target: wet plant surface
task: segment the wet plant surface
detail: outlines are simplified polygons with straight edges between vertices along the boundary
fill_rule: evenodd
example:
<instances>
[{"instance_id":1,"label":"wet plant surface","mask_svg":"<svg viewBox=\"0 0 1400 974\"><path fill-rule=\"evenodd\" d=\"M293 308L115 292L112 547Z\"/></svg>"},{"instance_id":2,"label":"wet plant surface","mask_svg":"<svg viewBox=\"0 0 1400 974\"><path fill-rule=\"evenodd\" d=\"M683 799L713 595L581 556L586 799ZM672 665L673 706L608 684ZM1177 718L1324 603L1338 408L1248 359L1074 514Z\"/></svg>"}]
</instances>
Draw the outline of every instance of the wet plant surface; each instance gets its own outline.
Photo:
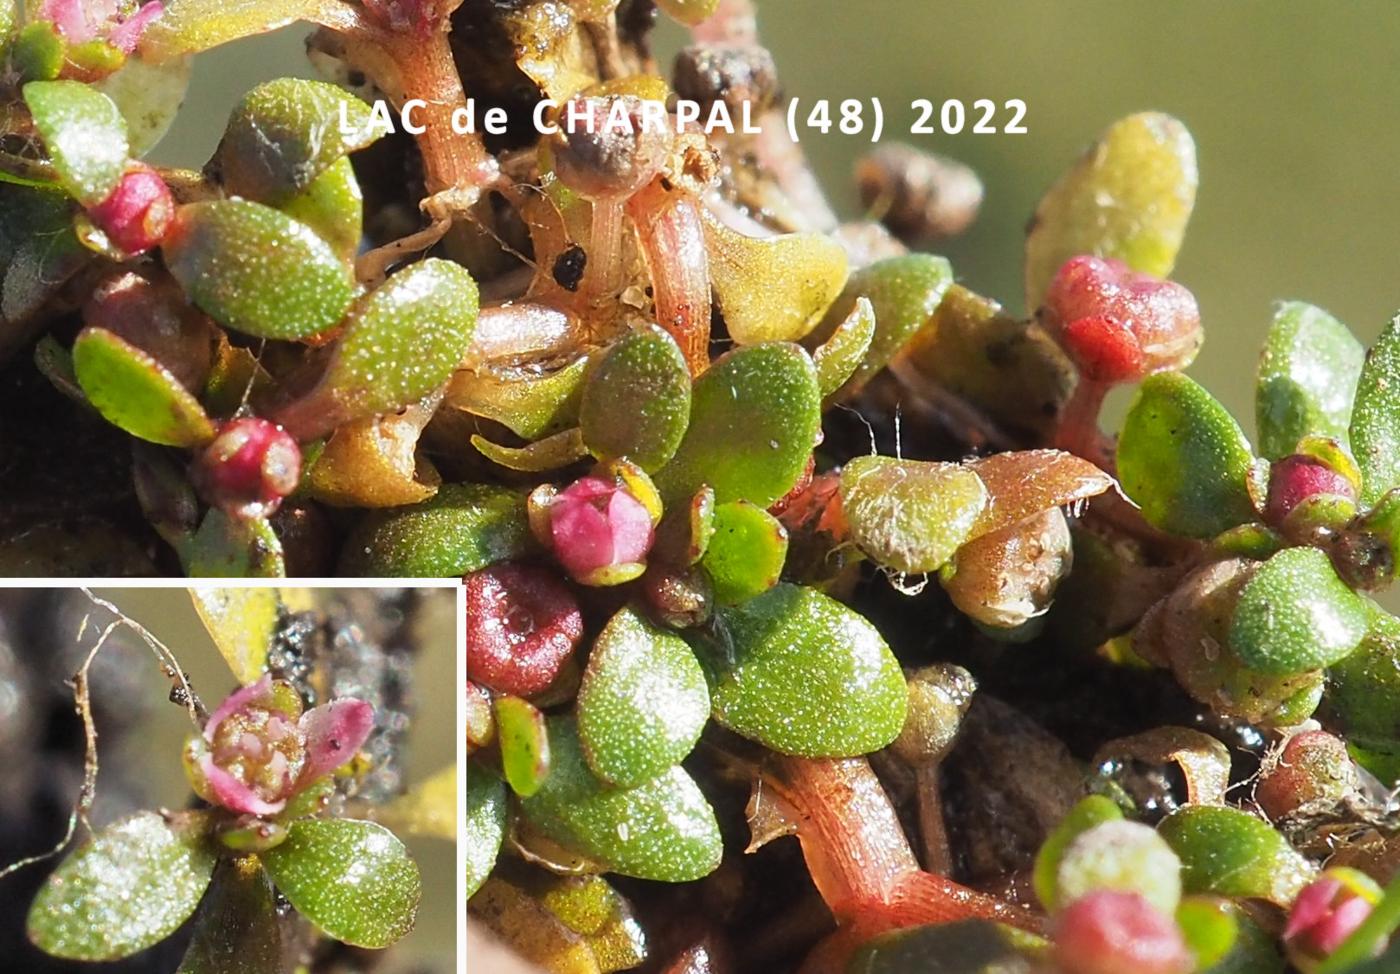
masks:
<instances>
[{"instance_id":1,"label":"wet plant surface","mask_svg":"<svg viewBox=\"0 0 1400 974\"><path fill-rule=\"evenodd\" d=\"M5 602L6 652L15 665L6 677L18 707L4 726L18 733L47 720L51 726L42 748L9 765L4 780L15 807L5 810L4 937L7 955L36 971L83 969L201 972L336 971L377 967L385 950L414 928L423 892L418 866L398 835L454 837L455 775L451 767L408 790L404 765L417 706L412 674L437 594L365 590L314 596L300 591L209 589L194 593L194 606L227 665L219 684L244 683L219 705L206 705L185 671L217 672L170 649L107 601L75 590L18 590ZM191 799L167 808L140 802L163 767L180 767L181 732L150 721L148 681L169 685L169 706L185 716L184 767ZM187 603L190 593L163 589L160 595ZM42 685L52 681L53 715Z\"/></svg>"},{"instance_id":2,"label":"wet plant surface","mask_svg":"<svg viewBox=\"0 0 1400 974\"><path fill-rule=\"evenodd\" d=\"M1326 311L1284 294L1259 362L1253 435L1187 373L1212 326L1174 270L1199 184L1194 139L1178 119L1148 111L1111 122L1028 214L1023 296L977 295L934 250L973 220L983 191L966 166L897 147L874 152L857 175L874 220L839 224L781 123L781 85L743 0L286 1L129 7L56 1L14 25L3 187L9 264L0 291L7 402L43 406L43 423L8 433L6 566L15 571L427 575L466 579L468 883L472 919L548 970L1062 971L1066 974L1389 970L1400 909L1392 787L1400 777L1400 624L1372 599L1392 583L1400 534L1400 322L1366 350ZM282 765L320 768L315 729L356 717L290 705L273 675L235 700L190 751L196 789L229 811L281 820L309 785ZM203 171L154 170L137 161L174 110L189 56L300 19L317 25L307 47L329 81L269 80L244 96ZM675 97L766 119L761 136L647 126ZM302 913L324 911L282 859L316 840L293 817L276 848L248 854ZM649 55L649 26L660 15L689 26L692 41L669 73ZM385 135L359 95L420 106L423 133ZM111 472L76 491L47 454L58 437ZM502 110L504 133L453 133L454 112ZM1104 399L1122 387L1134 397L1120 430L1101 429ZM326 926L355 942L360 924Z\"/></svg>"}]
</instances>

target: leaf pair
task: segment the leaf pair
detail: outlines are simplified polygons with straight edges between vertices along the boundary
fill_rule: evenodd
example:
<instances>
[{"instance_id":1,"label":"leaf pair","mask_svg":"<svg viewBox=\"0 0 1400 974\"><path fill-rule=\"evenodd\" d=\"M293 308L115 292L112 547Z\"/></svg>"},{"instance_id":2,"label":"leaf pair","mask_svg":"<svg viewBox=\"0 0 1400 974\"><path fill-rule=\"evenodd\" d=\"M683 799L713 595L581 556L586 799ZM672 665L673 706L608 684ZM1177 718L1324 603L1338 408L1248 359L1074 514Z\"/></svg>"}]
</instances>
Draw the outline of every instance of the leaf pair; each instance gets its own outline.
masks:
<instances>
[{"instance_id":1,"label":"leaf pair","mask_svg":"<svg viewBox=\"0 0 1400 974\"><path fill-rule=\"evenodd\" d=\"M217 882L182 970L189 973L230 969L219 965L233 960L254 971L258 960L275 955L276 921L268 879L302 914L334 938L359 947L381 948L401 938L412 926L421 889L418 870L399 841L381 825L353 820L304 819L293 823L283 844L259 854L260 869L225 859L228 868L215 873L220 860L203 832L204 816L191 815L169 820L155 812L140 812L97 834L68 858L45 883L29 912L29 939L52 956L85 961L106 961L124 958L166 939L194 913L213 881ZM246 956L232 956L228 938L252 951ZM230 923L230 909L244 922Z\"/></svg>"}]
</instances>

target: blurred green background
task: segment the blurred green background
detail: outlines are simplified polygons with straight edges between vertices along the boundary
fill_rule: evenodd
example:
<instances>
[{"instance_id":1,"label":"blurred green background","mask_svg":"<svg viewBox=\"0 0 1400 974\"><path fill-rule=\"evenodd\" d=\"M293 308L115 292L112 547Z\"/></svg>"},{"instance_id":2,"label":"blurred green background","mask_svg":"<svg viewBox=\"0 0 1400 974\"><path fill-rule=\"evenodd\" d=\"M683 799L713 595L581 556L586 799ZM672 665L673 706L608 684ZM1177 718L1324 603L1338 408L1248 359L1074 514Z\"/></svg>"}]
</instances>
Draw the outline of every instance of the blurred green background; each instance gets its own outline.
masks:
<instances>
[{"instance_id":1,"label":"blurred green background","mask_svg":"<svg viewBox=\"0 0 1400 974\"><path fill-rule=\"evenodd\" d=\"M422 590L423 604L414 633L419 642L414 675L418 706L416 730L406 755L410 787L456 760L456 597L452 588ZM215 705L238 685L195 611L188 591L177 588L146 588L138 589L100 589L95 591L172 649L208 707ZM439 840L410 838L406 841L422 873L424 893L415 929L392 949L380 970L385 974L424 974L456 970L456 895L455 854L451 846ZM148 765L148 795L155 803L179 808L188 800L189 786L181 766L179 743L190 730L185 709L168 704L169 686L151 660L148 681L150 718L143 732L122 737L124 747L131 748L130 766ZM139 653L135 658L144 664L151 658Z\"/></svg>"},{"instance_id":2,"label":"blurred green background","mask_svg":"<svg viewBox=\"0 0 1400 974\"><path fill-rule=\"evenodd\" d=\"M1400 195L1394 191L1400 148L1400 4L1390 0L1232 0L1073 0L940 0L936 2L759 0L760 30L775 55L788 92L806 99L880 96L892 125L909 123L911 99L1024 99L1028 135L923 136L916 143L973 164L987 185L982 217L965 236L942 247L964 283L1019 310L1023 227L1041 193L1105 125L1124 114L1148 108L1170 112L1185 121L1197 140L1202 185L1176 276L1199 297L1208 340L1193 374L1221 397L1252 431L1251 373L1274 300L1298 297L1326 307L1369 341L1400 304ZM293 29L210 53L197 63L192 102L158 156L164 161L199 164L212 150L230 107L256 81L278 74L311 74L301 52L304 29ZM811 136L804 144L843 215L856 215L849 169L867 145L848 136ZM662 67L683 35L670 28L661 36Z\"/></svg>"}]
</instances>

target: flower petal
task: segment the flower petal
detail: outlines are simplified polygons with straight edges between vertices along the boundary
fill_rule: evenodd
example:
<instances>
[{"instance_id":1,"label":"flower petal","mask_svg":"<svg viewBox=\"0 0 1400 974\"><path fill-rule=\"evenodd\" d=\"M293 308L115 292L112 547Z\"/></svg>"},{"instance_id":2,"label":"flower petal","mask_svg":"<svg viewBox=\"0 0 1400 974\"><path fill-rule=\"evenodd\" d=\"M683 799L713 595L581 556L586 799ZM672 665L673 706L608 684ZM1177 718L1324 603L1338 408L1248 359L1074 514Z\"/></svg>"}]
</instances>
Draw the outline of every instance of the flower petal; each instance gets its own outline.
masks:
<instances>
[{"instance_id":1,"label":"flower petal","mask_svg":"<svg viewBox=\"0 0 1400 974\"><path fill-rule=\"evenodd\" d=\"M206 740L212 742L219 725L229 716L245 708L254 702L270 694L272 681L270 676L265 675L262 679L241 688L230 695L214 710L204 728L204 736Z\"/></svg>"},{"instance_id":2,"label":"flower petal","mask_svg":"<svg viewBox=\"0 0 1400 974\"><path fill-rule=\"evenodd\" d=\"M200 759L199 767L204 776L213 799L219 805L237 813L264 816L278 813L285 807L286 801L268 802L263 800L248 786L227 771L215 764L211 756L207 755Z\"/></svg>"},{"instance_id":3,"label":"flower petal","mask_svg":"<svg viewBox=\"0 0 1400 974\"><path fill-rule=\"evenodd\" d=\"M165 12L160 0L154 0L143 6L131 17L111 30L107 39L110 44L127 54L133 53L146 29Z\"/></svg>"},{"instance_id":4,"label":"flower petal","mask_svg":"<svg viewBox=\"0 0 1400 974\"><path fill-rule=\"evenodd\" d=\"M374 723L374 711L371 705L358 699L344 698L312 709L302 716L298 726L306 740L306 761L299 779L300 787L335 770L351 760L369 735Z\"/></svg>"},{"instance_id":5,"label":"flower petal","mask_svg":"<svg viewBox=\"0 0 1400 974\"><path fill-rule=\"evenodd\" d=\"M1342 890L1342 884L1337 879L1324 878L1311 883L1300 892L1293 903L1283 935L1285 940L1290 940L1322 921L1330 911L1334 897Z\"/></svg>"}]
</instances>

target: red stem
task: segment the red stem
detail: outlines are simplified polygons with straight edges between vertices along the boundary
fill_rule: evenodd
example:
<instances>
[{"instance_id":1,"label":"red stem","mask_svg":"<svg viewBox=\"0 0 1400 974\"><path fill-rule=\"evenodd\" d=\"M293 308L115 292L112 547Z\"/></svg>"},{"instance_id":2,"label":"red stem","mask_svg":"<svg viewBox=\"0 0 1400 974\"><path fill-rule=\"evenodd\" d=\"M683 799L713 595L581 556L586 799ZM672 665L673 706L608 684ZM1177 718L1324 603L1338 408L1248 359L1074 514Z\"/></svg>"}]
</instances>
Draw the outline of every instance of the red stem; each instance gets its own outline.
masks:
<instances>
[{"instance_id":1,"label":"red stem","mask_svg":"<svg viewBox=\"0 0 1400 974\"><path fill-rule=\"evenodd\" d=\"M690 195L672 188L664 177L658 177L632 197L627 204L627 212L636 226L640 245L650 268L657 323L676 339L693 375L701 373L709 364L708 352L711 305L710 283L703 227L698 204Z\"/></svg>"},{"instance_id":2,"label":"red stem","mask_svg":"<svg viewBox=\"0 0 1400 974\"><path fill-rule=\"evenodd\" d=\"M835 935L817 946L803 967L803 974L842 970L854 947L876 935L894 929L975 918L993 920L1038 933L1044 931L1043 919L1015 906L919 868L890 800L865 759L815 760L788 757L762 778L791 814L814 884L842 927Z\"/></svg>"}]
</instances>

